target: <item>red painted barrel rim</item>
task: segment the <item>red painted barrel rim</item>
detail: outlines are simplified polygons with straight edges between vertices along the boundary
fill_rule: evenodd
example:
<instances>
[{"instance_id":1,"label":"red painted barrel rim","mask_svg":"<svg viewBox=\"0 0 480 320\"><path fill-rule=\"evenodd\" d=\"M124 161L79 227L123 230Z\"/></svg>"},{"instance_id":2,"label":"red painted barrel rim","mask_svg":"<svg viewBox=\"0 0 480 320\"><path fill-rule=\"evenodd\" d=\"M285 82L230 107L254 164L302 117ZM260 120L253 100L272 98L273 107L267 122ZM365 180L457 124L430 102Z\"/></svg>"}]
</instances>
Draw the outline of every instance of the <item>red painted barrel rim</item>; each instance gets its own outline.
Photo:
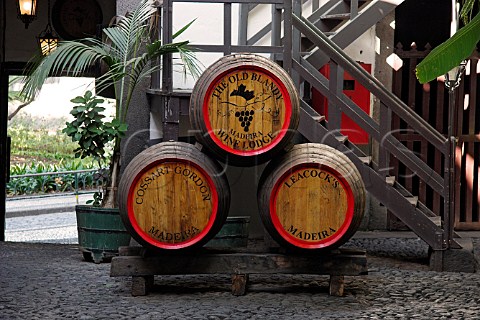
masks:
<instances>
[{"instance_id":1,"label":"red painted barrel rim","mask_svg":"<svg viewBox=\"0 0 480 320\"><path fill-rule=\"evenodd\" d=\"M180 249L190 247L202 240L211 230L216 220L218 209L218 194L214 183L209 174L207 174L205 170L197 164L191 161L185 159L169 158L158 160L151 163L140 171L133 180L128 191L127 208L128 218L132 227L141 238L152 246L163 249ZM133 208L134 194L133 189L142 175L150 169L160 164L169 163L167 162L180 163L184 163L196 168L199 172L203 174L206 179L211 191L212 203L212 213L206 227L198 234L192 238L182 242L171 244L156 240L149 236L145 231L141 229L135 217Z\"/></svg>"},{"instance_id":2,"label":"red painted barrel rim","mask_svg":"<svg viewBox=\"0 0 480 320\"><path fill-rule=\"evenodd\" d=\"M353 192L350 186L344 177L335 170L323 164L315 163L302 163L291 168L282 174L275 184L270 196L269 210L271 222L272 222L275 229L282 238L296 247L306 249L315 249L326 248L338 242L347 232L353 220L354 212L354 201ZM295 237L288 233L284 228L277 215L276 208L278 190L288 176L297 171L306 168L311 168L316 167L333 175L339 181L347 196L347 207L344 221L342 225L335 234L329 237L325 240L320 240L315 242L302 240Z\"/></svg>"},{"instance_id":3,"label":"red painted barrel rim","mask_svg":"<svg viewBox=\"0 0 480 320\"><path fill-rule=\"evenodd\" d=\"M217 76L209 85L204 98L202 108L203 114L203 118L207 131L208 135L218 147L222 149L228 153L243 157L254 156L265 153L275 147L283 138L289 130L290 122L291 124L292 108L292 103L290 94L285 85L277 76L265 68L258 66L240 66L226 70ZM272 78L282 94L284 101L286 114L284 123L279 133L268 146L250 151L243 151L232 148L223 144L221 140L213 134L213 130L208 115L208 103L217 82L218 81L227 74L233 71L237 71L246 70L259 70Z\"/></svg>"}]
</instances>

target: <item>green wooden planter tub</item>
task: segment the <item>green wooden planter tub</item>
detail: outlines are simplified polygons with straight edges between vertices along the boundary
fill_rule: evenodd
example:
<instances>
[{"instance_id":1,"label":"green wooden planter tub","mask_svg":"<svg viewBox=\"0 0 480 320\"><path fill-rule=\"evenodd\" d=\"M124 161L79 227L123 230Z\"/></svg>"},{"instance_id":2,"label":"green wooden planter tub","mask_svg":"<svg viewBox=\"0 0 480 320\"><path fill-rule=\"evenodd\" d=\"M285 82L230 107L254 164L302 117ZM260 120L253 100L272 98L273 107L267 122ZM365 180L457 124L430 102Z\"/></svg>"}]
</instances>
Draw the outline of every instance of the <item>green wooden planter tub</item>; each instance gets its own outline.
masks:
<instances>
[{"instance_id":1,"label":"green wooden planter tub","mask_svg":"<svg viewBox=\"0 0 480 320\"><path fill-rule=\"evenodd\" d=\"M104 261L108 261L112 257L118 254L118 248L121 246L129 246L131 237L126 230L120 217L118 209L104 208L96 207L85 205L76 205L76 211L77 223L79 247L84 256L85 260L97 263Z\"/></svg>"},{"instance_id":2,"label":"green wooden planter tub","mask_svg":"<svg viewBox=\"0 0 480 320\"><path fill-rule=\"evenodd\" d=\"M225 223L222 227L218 234L205 245L206 247L219 248L225 248L246 247L247 245L249 232L248 231L250 217L241 216L243 217L228 217Z\"/></svg>"}]
</instances>

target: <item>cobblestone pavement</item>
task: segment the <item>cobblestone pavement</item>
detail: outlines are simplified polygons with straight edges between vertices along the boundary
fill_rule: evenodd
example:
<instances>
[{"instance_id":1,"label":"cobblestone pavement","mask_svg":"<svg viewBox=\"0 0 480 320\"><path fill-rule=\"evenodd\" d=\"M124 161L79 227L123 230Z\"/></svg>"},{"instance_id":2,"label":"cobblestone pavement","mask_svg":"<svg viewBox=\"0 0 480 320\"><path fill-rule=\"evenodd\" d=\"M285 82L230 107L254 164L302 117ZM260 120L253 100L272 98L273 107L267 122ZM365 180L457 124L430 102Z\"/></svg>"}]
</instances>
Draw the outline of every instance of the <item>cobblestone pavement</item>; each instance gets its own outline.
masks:
<instances>
[{"instance_id":1,"label":"cobblestone pavement","mask_svg":"<svg viewBox=\"0 0 480 320\"><path fill-rule=\"evenodd\" d=\"M328 295L328 276L288 275L269 276L251 275L249 290L245 296L235 297L230 294L230 279L228 275L169 276L155 279L154 291L147 296L131 297L131 281L129 277L110 278L110 263L96 264L85 262L76 245L67 244L14 243L10 242L0 243L0 319L276 319L478 319L480 315L480 273L438 273L429 271L426 262L426 247L421 241L414 239L354 239L347 245L366 248L368 253L369 276L346 277L344 297L332 297Z\"/></svg>"}]
</instances>

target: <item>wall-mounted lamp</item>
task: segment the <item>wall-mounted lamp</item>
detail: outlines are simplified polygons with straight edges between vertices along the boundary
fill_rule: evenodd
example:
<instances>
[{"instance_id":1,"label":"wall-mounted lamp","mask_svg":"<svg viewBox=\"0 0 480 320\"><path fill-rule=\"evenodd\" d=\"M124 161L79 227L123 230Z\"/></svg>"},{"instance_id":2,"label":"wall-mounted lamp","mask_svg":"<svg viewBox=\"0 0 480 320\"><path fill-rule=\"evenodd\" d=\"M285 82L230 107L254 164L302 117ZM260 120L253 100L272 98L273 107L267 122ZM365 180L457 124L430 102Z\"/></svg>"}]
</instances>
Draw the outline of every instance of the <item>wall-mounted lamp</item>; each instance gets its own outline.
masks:
<instances>
[{"instance_id":1,"label":"wall-mounted lamp","mask_svg":"<svg viewBox=\"0 0 480 320\"><path fill-rule=\"evenodd\" d=\"M27 29L29 24L34 20L36 19L36 0L17 0L17 9L18 17L21 21L25 23L25 28Z\"/></svg>"},{"instance_id":2,"label":"wall-mounted lamp","mask_svg":"<svg viewBox=\"0 0 480 320\"><path fill-rule=\"evenodd\" d=\"M50 17L50 0L48 0L48 17L47 24L46 28L42 31L38 37L39 44L42 55L47 55L57 48L58 43L59 39L58 35L55 32L50 23L51 18Z\"/></svg>"},{"instance_id":3,"label":"wall-mounted lamp","mask_svg":"<svg viewBox=\"0 0 480 320\"><path fill-rule=\"evenodd\" d=\"M460 83L461 77L465 70L467 62L466 60L463 60L460 64L449 71L445 74L445 85L448 89L452 91L456 89L458 87Z\"/></svg>"}]
</instances>

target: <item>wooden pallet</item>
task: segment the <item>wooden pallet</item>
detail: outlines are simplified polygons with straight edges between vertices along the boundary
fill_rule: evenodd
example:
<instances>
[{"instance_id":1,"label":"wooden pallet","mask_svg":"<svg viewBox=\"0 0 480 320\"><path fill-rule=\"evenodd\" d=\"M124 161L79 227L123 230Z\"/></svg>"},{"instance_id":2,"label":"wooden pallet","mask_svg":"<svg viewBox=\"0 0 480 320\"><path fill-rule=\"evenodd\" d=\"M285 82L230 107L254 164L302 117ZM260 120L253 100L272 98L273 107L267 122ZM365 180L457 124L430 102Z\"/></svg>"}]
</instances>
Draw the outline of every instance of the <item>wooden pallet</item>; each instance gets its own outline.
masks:
<instances>
[{"instance_id":1,"label":"wooden pallet","mask_svg":"<svg viewBox=\"0 0 480 320\"><path fill-rule=\"evenodd\" d=\"M114 277L123 276L132 276L132 296L138 296L147 295L154 283L154 275L180 275L203 274L232 274L232 294L237 296L246 294L249 274L307 274L330 275L329 293L333 296L342 296L344 291L344 276L367 275L367 261L365 251L356 249L340 249L328 254L293 254L283 253L215 250L206 248L192 253L185 253L151 254L141 247L121 247L119 250L120 256L112 258L110 276Z\"/></svg>"}]
</instances>

